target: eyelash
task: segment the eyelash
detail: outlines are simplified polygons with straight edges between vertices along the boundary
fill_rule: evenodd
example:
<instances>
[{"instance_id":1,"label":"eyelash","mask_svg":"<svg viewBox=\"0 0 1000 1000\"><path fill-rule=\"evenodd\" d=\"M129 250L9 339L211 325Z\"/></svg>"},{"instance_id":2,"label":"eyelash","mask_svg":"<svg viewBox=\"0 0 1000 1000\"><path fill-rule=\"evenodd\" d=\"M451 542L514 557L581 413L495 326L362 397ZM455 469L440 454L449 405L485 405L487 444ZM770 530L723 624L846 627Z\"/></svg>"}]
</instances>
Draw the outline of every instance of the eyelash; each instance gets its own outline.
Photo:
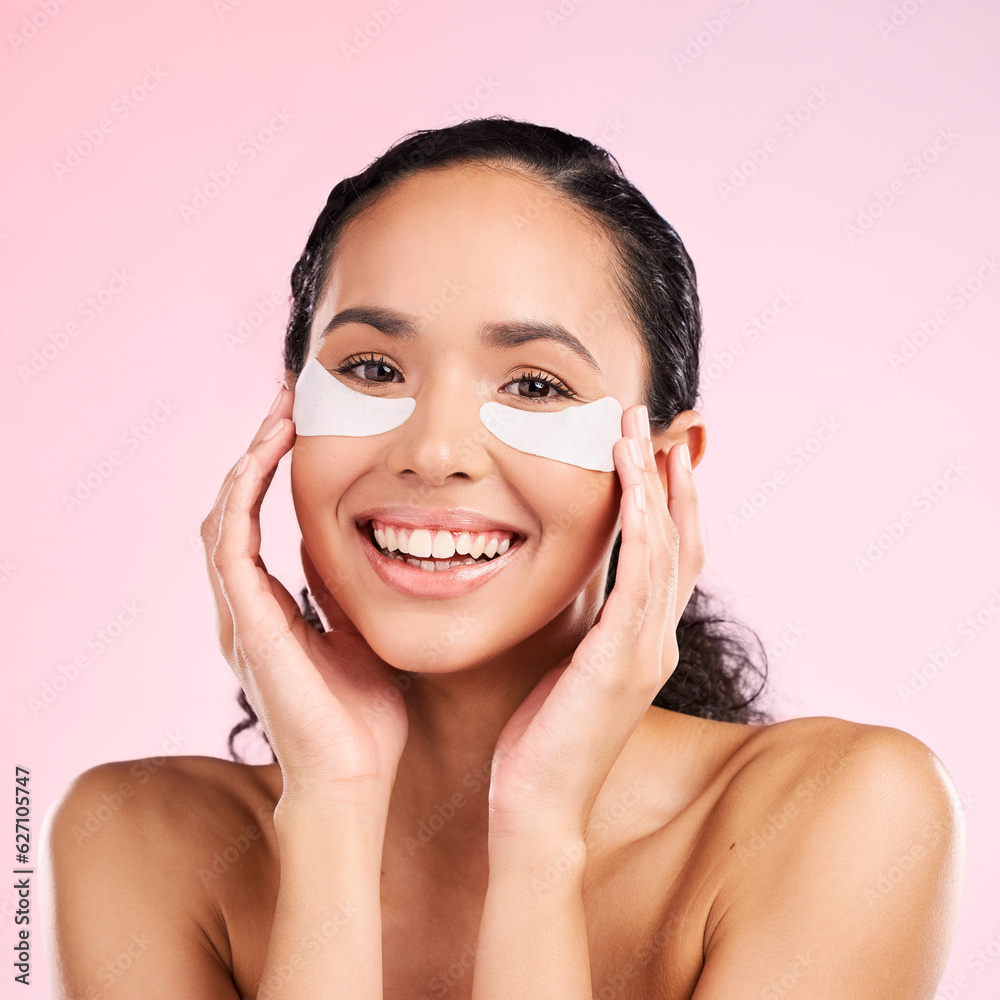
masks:
<instances>
[{"instance_id":1,"label":"eyelash","mask_svg":"<svg viewBox=\"0 0 1000 1000\"><path fill-rule=\"evenodd\" d=\"M534 373L530 370L525 370L516 378L505 384L521 382L536 382L554 388L558 396L533 397L519 395L515 398L532 403L547 403L559 398L576 398L575 392L558 379L541 372ZM390 382L381 382L360 377L353 374L352 370L362 364L383 365L394 371L398 371L380 355L364 354L366 355L353 355L334 370L339 374L344 374L356 381L368 384L393 384Z\"/></svg>"}]
</instances>

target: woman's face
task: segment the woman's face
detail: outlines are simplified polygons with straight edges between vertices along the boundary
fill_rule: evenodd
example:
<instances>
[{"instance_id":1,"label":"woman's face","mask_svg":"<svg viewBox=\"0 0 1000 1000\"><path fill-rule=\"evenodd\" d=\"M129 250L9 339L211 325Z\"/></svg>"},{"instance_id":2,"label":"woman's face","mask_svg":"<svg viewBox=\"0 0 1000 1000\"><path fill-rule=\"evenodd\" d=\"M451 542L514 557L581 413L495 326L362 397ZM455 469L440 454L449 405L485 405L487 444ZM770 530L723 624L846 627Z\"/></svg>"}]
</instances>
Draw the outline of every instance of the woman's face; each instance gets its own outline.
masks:
<instances>
[{"instance_id":1,"label":"woman's face","mask_svg":"<svg viewBox=\"0 0 1000 1000\"><path fill-rule=\"evenodd\" d=\"M627 324L612 274L609 251L592 224L543 186L519 174L466 165L419 172L397 184L345 228L315 312L308 354L353 390L380 397L409 397L417 401L411 415L396 428L373 436L299 436L294 443L291 476L295 507L308 555L340 606L379 656L396 668L434 673L487 662L528 641L532 655L565 655L584 636L601 604L611 550L620 522L618 473L594 471L515 449L496 438L480 421L480 405L492 401L536 413L580 406L611 395L625 408L640 401L643 350ZM442 572L411 568L396 560L387 570L372 541L372 519L393 525L464 528L501 524L517 534L506 553L486 569L472 568ZM527 323L557 325L572 334L584 351L550 338L485 337L482 331ZM331 320L346 309L378 309L384 318L338 323L323 335ZM460 574L472 578L461 587L448 584ZM574 394L569 399L539 379Z\"/></svg>"}]
</instances>

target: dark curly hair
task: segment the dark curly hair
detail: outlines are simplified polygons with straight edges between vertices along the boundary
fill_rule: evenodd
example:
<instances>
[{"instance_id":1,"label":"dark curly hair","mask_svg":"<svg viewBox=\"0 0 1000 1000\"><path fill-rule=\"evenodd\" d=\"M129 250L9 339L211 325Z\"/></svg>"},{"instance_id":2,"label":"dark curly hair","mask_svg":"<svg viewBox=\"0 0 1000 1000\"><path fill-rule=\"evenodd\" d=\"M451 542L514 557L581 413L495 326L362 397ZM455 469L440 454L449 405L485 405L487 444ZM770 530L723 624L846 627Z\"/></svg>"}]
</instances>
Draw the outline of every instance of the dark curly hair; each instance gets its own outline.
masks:
<instances>
[{"instance_id":1,"label":"dark curly hair","mask_svg":"<svg viewBox=\"0 0 1000 1000\"><path fill-rule=\"evenodd\" d=\"M611 245L616 279L629 318L645 346L644 397L653 433L667 428L678 413L695 408L698 392L701 316L694 266L677 232L623 174L617 160L599 145L556 129L500 116L467 120L449 127L414 132L401 139L358 174L340 181L332 190L291 276L291 311L284 344L284 366L298 375L306 360L313 313L342 229L397 181L420 170L472 162L523 172L578 208L602 230ZM655 706L712 720L761 724L775 721L758 703L767 679L767 656L754 630L718 612L713 598L696 586L677 627L679 664L651 703ZM233 746L237 735L259 722L243 691L237 698L246 715L230 732L227 745L234 760L240 760ZM304 588L301 592L304 618L322 632L322 623ZM620 531L613 549L605 591L608 595L614 584L621 537Z\"/></svg>"}]
</instances>

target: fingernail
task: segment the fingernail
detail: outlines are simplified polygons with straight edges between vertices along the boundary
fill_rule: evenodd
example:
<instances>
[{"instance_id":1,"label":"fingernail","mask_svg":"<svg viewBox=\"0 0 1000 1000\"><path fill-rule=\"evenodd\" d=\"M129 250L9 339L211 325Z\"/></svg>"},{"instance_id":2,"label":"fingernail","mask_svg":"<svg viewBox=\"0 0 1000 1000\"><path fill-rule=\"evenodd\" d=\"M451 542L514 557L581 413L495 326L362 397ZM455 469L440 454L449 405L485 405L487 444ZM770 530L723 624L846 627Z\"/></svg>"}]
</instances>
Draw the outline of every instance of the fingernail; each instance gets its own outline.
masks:
<instances>
[{"instance_id":1,"label":"fingernail","mask_svg":"<svg viewBox=\"0 0 1000 1000\"><path fill-rule=\"evenodd\" d=\"M248 464L248 460L249 456L246 452L241 458L237 466L236 471L236 475L237 477L242 474Z\"/></svg>"},{"instance_id":2,"label":"fingernail","mask_svg":"<svg viewBox=\"0 0 1000 1000\"><path fill-rule=\"evenodd\" d=\"M683 443L680 448L680 455L683 466L688 472L692 471L690 452L687 443Z\"/></svg>"},{"instance_id":3,"label":"fingernail","mask_svg":"<svg viewBox=\"0 0 1000 1000\"><path fill-rule=\"evenodd\" d=\"M650 432L650 426L648 416L648 408L644 405L638 410L637 420L640 431L644 437L648 439L651 437Z\"/></svg>"},{"instance_id":4,"label":"fingernail","mask_svg":"<svg viewBox=\"0 0 1000 1000\"><path fill-rule=\"evenodd\" d=\"M641 469L645 468L644 463L640 449L635 439L630 437L628 440L628 448L631 459L634 465Z\"/></svg>"},{"instance_id":5,"label":"fingernail","mask_svg":"<svg viewBox=\"0 0 1000 1000\"><path fill-rule=\"evenodd\" d=\"M646 511L645 494L644 487L642 484L638 484L633 487L635 500L637 507L642 511Z\"/></svg>"},{"instance_id":6,"label":"fingernail","mask_svg":"<svg viewBox=\"0 0 1000 1000\"><path fill-rule=\"evenodd\" d=\"M269 415L273 414L278 407L282 399L284 388L278 390L278 392L268 412L268 416Z\"/></svg>"},{"instance_id":7,"label":"fingernail","mask_svg":"<svg viewBox=\"0 0 1000 1000\"><path fill-rule=\"evenodd\" d=\"M278 421L274 427L261 439L262 441L271 439L283 429L284 425L284 419Z\"/></svg>"}]
</instances>

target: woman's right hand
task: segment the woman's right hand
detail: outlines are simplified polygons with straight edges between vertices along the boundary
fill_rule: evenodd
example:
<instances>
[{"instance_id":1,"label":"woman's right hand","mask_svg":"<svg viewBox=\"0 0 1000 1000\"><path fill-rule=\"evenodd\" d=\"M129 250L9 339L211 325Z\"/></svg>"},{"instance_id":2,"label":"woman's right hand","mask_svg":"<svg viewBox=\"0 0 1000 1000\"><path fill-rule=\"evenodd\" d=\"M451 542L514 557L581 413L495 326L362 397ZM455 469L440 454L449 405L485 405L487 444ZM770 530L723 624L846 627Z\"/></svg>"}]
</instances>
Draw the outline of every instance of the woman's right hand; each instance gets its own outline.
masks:
<instances>
[{"instance_id":1,"label":"woman's right hand","mask_svg":"<svg viewBox=\"0 0 1000 1000\"><path fill-rule=\"evenodd\" d=\"M409 727L397 672L377 656L340 608L318 574L302 542L303 565L313 596L331 627L322 634L305 621L294 597L266 568L260 556L260 506L281 457L296 440L291 414L294 391L283 387L242 460L231 469L201 530L210 581L214 592L219 645L262 724L279 763L284 781L282 800L309 799L326 800L375 793L388 798Z\"/></svg>"}]
</instances>

